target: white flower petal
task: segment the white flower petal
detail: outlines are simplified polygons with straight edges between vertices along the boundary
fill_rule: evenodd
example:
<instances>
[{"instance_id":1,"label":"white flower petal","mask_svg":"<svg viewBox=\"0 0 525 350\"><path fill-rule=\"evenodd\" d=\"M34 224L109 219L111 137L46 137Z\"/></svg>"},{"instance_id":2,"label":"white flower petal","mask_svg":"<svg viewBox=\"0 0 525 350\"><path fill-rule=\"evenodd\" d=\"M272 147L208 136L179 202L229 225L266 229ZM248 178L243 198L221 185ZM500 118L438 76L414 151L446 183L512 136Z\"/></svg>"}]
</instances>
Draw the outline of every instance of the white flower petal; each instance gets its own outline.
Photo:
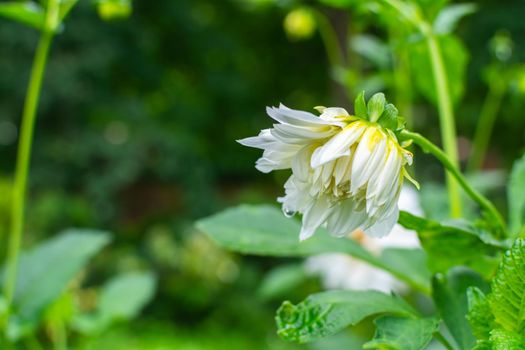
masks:
<instances>
[{"instance_id":1,"label":"white flower petal","mask_svg":"<svg viewBox=\"0 0 525 350\"><path fill-rule=\"evenodd\" d=\"M343 108L337 107L327 107L329 108L324 108L321 115L320 116L321 119L328 120L332 120L339 117L345 117L349 116L348 112Z\"/></svg>"},{"instance_id":2,"label":"white flower petal","mask_svg":"<svg viewBox=\"0 0 525 350\"><path fill-rule=\"evenodd\" d=\"M288 135L293 138L300 138L316 140L317 139L323 139L331 136L336 133L338 128L331 126L324 126L315 128L313 127L304 127L285 124L275 124L274 127L277 131L278 130L284 134Z\"/></svg>"},{"instance_id":3,"label":"white flower petal","mask_svg":"<svg viewBox=\"0 0 525 350\"><path fill-rule=\"evenodd\" d=\"M255 148L265 149L276 142L275 136L271 135L270 129L265 129L260 132L258 136L250 137L238 140L236 141L242 145Z\"/></svg>"},{"instance_id":4,"label":"white flower petal","mask_svg":"<svg viewBox=\"0 0 525 350\"><path fill-rule=\"evenodd\" d=\"M300 238L305 239L311 236L319 226L325 225L331 234L338 236L346 235L359 228L371 235L378 236L387 234L397 219L399 209L397 205L402 184L407 173L404 166L412 162L412 154L401 147L394 133L376 124L349 116L345 109L337 108L320 108L322 115L318 117L310 113L290 109L282 105L278 108L267 108L268 114L278 122L273 128L262 130L258 136L237 141L246 146L264 149L263 155L256 163L256 168L263 172L291 168L292 174L285 185L285 196L278 198L286 214L298 212L303 215Z\"/></svg>"},{"instance_id":5,"label":"white flower petal","mask_svg":"<svg viewBox=\"0 0 525 350\"><path fill-rule=\"evenodd\" d=\"M351 156L350 155L346 156L343 156L337 159L336 164L334 170L334 177L335 183L336 185L340 184L344 177L346 176L344 175L349 176L350 175L351 163Z\"/></svg>"},{"instance_id":6,"label":"white flower petal","mask_svg":"<svg viewBox=\"0 0 525 350\"><path fill-rule=\"evenodd\" d=\"M314 234L318 227L323 224L330 213L330 207L329 203L327 199L322 197L317 200L314 203L307 211L303 213L302 226L300 234L300 240L302 241L310 237Z\"/></svg>"},{"instance_id":7,"label":"white flower petal","mask_svg":"<svg viewBox=\"0 0 525 350\"><path fill-rule=\"evenodd\" d=\"M302 148L292 160L292 170L294 175L299 181L306 182L308 181L311 171L311 169L309 165L312 152L312 146L306 146Z\"/></svg>"},{"instance_id":8,"label":"white flower petal","mask_svg":"<svg viewBox=\"0 0 525 350\"><path fill-rule=\"evenodd\" d=\"M296 125L296 126L313 127L323 125L335 125L344 126L344 123L324 120L313 114L308 112L290 109L287 107L281 104L278 108L274 107L267 107L266 110L267 114L273 119L283 124Z\"/></svg>"},{"instance_id":9,"label":"white flower petal","mask_svg":"<svg viewBox=\"0 0 525 350\"><path fill-rule=\"evenodd\" d=\"M360 140L358 145L355 151L352 165L351 176L351 186L350 190L352 194L356 194L359 188L357 185L361 182L361 175L365 169L367 163L370 158L372 150L370 146L371 139L376 132L375 128L368 128L365 132Z\"/></svg>"},{"instance_id":10,"label":"white flower petal","mask_svg":"<svg viewBox=\"0 0 525 350\"><path fill-rule=\"evenodd\" d=\"M329 140L326 144L317 150L312 157L311 166L315 168L330 161L350 154L350 147L360 138L364 131L364 128L360 127L357 122L351 124Z\"/></svg>"},{"instance_id":11,"label":"white flower petal","mask_svg":"<svg viewBox=\"0 0 525 350\"><path fill-rule=\"evenodd\" d=\"M382 220L378 221L364 231L372 237L383 237L389 234L396 223L399 217L399 211L396 205L396 207L392 214Z\"/></svg>"},{"instance_id":12,"label":"white flower petal","mask_svg":"<svg viewBox=\"0 0 525 350\"><path fill-rule=\"evenodd\" d=\"M352 183L353 188L357 189L362 187L365 183L369 182L373 173L376 172L380 164L385 162L385 158L386 140L382 139L379 143L375 145L365 166L363 166L362 170L360 175L356 176L355 183Z\"/></svg>"}]
</instances>

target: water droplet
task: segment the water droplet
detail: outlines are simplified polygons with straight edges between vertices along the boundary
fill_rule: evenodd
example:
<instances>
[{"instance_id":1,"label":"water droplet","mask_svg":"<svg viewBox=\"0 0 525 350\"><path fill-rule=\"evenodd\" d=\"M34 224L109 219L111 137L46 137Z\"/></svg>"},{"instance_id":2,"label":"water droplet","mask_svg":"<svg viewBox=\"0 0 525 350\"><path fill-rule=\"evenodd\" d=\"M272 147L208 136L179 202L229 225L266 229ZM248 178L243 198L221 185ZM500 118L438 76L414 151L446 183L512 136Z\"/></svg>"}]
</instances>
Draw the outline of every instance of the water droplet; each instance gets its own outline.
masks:
<instances>
[{"instance_id":1,"label":"water droplet","mask_svg":"<svg viewBox=\"0 0 525 350\"><path fill-rule=\"evenodd\" d=\"M289 218L294 216L296 213L296 211L291 210L285 207L282 208L284 209L282 209L285 216Z\"/></svg>"}]
</instances>

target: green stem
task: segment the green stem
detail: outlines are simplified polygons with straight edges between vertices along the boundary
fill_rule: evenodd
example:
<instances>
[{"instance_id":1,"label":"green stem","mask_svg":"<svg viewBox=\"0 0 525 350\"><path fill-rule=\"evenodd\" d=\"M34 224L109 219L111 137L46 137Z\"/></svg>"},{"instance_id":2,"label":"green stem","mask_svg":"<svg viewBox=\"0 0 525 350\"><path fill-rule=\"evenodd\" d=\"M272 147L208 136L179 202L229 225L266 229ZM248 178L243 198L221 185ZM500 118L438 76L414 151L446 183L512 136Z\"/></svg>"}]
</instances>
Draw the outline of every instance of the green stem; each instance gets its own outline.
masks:
<instances>
[{"instance_id":1,"label":"green stem","mask_svg":"<svg viewBox=\"0 0 525 350\"><path fill-rule=\"evenodd\" d=\"M490 84L488 93L481 110L478 124L473 139L472 152L467 165L467 171L472 172L480 170L483 164L495 121L505 92L505 84L501 82L495 82Z\"/></svg>"},{"instance_id":2,"label":"green stem","mask_svg":"<svg viewBox=\"0 0 525 350\"><path fill-rule=\"evenodd\" d=\"M65 322L61 319L60 318L53 326L53 338L52 336L53 348L55 350L67 350L67 330L65 324Z\"/></svg>"},{"instance_id":3,"label":"green stem","mask_svg":"<svg viewBox=\"0 0 525 350\"><path fill-rule=\"evenodd\" d=\"M403 139L407 139L411 140L420 146L422 150L435 156L443 165L448 171L448 172L474 201L478 203L491 217L501 230L501 232L506 232L506 225L501 215L492 203L469 184L456 165L449 159L448 155L430 141L418 133L411 132L404 130L400 135Z\"/></svg>"},{"instance_id":4,"label":"green stem","mask_svg":"<svg viewBox=\"0 0 525 350\"><path fill-rule=\"evenodd\" d=\"M455 167L459 168L458 152L456 134L454 114L447 77L439 44L435 36L430 31L426 35L426 40L432 65L435 87L437 93L441 135L443 144L444 150L449 160ZM461 199L460 195L459 184L454 181L452 174L447 173L447 184L450 207L452 217L461 217Z\"/></svg>"},{"instance_id":5,"label":"green stem","mask_svg":"<svg viewBox=\"0 0 525 350\"><path fill-rule=\"evenodd\" d=\"M55 22L57 14L57 1L49 1L46 16L46 24L42 31L34 59L27 93L24 105L14 179L12 199L10 230L6 260L6 271L4 283L4 295L6 303L6 312L2 321L4 327L7 327L16 286L19 256L23 230L25 203L30 162L34 127L41 88L49 51L54 34Z\"/></svg>"},{"instance_id":6,"label":"green stem","mask_svg":"<svg viewBox=\"0 0 525 350\"><path fill-rule=\"evenodd\" d=\"M319 11L315 11L315 15L319 29L320 35L325 47L330 64L332 68L344 66L344 57L342 49L339 44L337 35L326 15Z\"/></svg>"},{"instance_id":7,"label":"green stem","mask_svg":"<svg viewBox=\"0 0 525 350\"><path fill-rule=\"evenodd\" d=\"M397 0L381 0L387 5L396 11L401 16L419 30L425 39L429 53L434 81L435 89L437 94L440 123L441 136L445 152L452 163L459 168L458 152L453 107L450 97L450 90L440 47L438 41L433 33L432 26L424 18L419 8L415 5ZM461 217L462 208L459 187L450 174L447 174L447 184L451 215L453 217Z\"/></svg>"}]
</instances>

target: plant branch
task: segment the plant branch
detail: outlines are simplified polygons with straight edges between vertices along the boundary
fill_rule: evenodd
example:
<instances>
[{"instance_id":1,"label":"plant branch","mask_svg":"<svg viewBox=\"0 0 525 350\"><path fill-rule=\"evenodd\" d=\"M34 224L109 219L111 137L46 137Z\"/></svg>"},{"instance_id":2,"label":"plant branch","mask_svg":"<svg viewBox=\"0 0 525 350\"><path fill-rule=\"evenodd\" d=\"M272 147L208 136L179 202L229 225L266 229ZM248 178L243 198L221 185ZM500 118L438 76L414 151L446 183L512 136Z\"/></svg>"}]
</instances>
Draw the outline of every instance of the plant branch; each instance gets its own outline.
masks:
<instances>
[{"instance_id":1,"label":"plant branch","mask_svg":"<svg viewBox=\"0 0 525 350\"><path fill-rule=\"evenodd\" d=\"M473 172L479 170L483 164L496 117L500 108L501 102L505 93L505 84L501 82L490 83L488 92L480 113L479 121L474 135L472 147L472 152L467 165L467 172Z\"/></svg>"},{"instance_id":2,"label":"plant branch","mask_svg":"<svg viewBox=\"0 0 525 350\"><path fill-rule=\"evenodd\" d=\"M459 168L458 152L454 114L447 77L445 69L439 44L435 36L431 33L426 33L426 40L429 52L437 95L441 134L444 150L447 155L449 160L454 166ZM461 198L458 184L449 172L447 175L447 184L449 200L450 204L451 216L456 218L461 216Z\"/></svg>"},{"instance_id":3,"label":"plant branch","mask_svg":"<svg viewBox=\"0 0 525 350\"><path fill-rule=\"evenodd\" d=\"M452 163L459 168L458 153L454 114L452 102L450 96L450 90L440 46L431 26L421 13L420 8L415 5L397 0L382 0L386 5L393 9L403 18L414 26L424 37L426 42L432 69L439 113L441 136L445 152ZM459 187L450 174L447 174L447 186L450 205L451 217L460 217L462 209Z\"/></svg>"},{"instance_id":4,"label":"plant branch","mask_svg":"<svg viewBox=\"0 0 525 350\"><path fill-rule=\"evenodd\" d=\"M502 232L506 232L506 227L505 222L499 212L491 202L470 185L460 171L451 161L446 153L442 151L442 150L420 134L403 130L400 134L401 138L412 141L419 145L424 152L430 153L436 157L456 180L470 197L479 204L481 208L485 209L499 227Z\"/></svg>"},{"instance_id":5,"label":"plant branch","mask_svg":"<svg viewBox=\"0 0 525 350\"><path fill-rule=\"evenodd\" d=\"M58 0L50 0L47 5L46 12L46 19L35 54L23 111L20 136L18 146L12 197L11 217L6 260L6 270L4 284L4 296L6 304L6 310L2 320L3 327L7 329L15 291L16 287L18 266L23 230L25 211L25 203L31 155L32 143L38 105L41 88L49 51L57 25L58 17Z\"/></svg>"}]
</instances>

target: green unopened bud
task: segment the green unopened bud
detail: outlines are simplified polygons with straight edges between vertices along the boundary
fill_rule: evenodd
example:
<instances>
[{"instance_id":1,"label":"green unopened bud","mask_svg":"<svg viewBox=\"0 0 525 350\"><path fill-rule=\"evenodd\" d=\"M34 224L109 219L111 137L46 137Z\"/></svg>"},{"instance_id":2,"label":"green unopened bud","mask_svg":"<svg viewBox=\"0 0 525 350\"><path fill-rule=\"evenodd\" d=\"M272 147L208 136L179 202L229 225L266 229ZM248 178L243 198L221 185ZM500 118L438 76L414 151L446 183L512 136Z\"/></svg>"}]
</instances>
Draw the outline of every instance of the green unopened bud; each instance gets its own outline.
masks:
<instances>
[{"instance_id":1,"label":"green unopened bud","mask_svg":"<svg viewBox=\"0 0 525 350\"><path fill-rule=\"evenodd\" d=\"M383 93L377 93L372 96L368 102L368 112L369 120L372 122L376 122L381 116L382 115L385 108L386 101L385 96Z\"/></svg>"},{"instance_id":2,"label":"green unopened bud","mask_svg":"<svg viewBox=\"0 0 525 350\"><path fill-rule=\"evenodd\" d=\"M301 7L293 10L287 14L284 20L284 28L289 38L293 40L301 40L310 38L314 33L316 29L316 24L315 17L313 13L309 8L305 7Z\"/></svg>"},{"instance_id":3,"label":"green unopened bud","mask_svg":"<svg viewBox=\"0 0 525 350\"><path fill-rule=\"evenodd\" d=\"M132 6L130 0L99 0L97 4L97 8L99 16L104 20L109 20L122 19L126 18L130 16L132 12Z\"/></svg>"}]
</instances>

